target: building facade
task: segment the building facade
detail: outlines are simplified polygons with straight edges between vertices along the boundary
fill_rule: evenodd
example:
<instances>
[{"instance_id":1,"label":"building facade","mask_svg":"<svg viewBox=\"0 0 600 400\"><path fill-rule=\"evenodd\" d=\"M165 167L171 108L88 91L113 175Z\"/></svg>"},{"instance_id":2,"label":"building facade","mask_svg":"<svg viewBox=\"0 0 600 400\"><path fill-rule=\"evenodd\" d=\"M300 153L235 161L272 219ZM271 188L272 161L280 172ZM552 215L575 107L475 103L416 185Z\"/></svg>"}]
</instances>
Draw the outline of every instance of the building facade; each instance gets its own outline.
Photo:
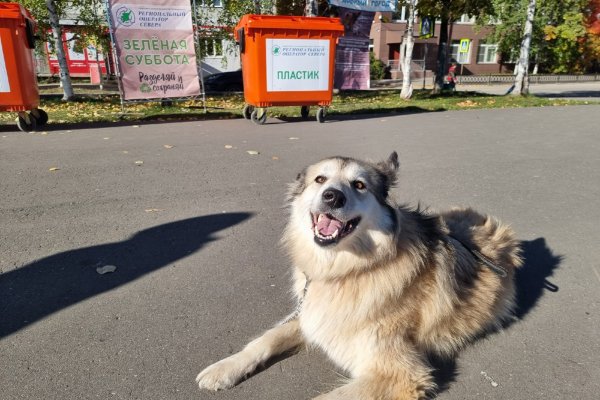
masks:
<instances>
[{"instance_id":1,"label":"building facade","mask_svg":"<svg viewBox=\"0 0 600 400\"><path fill-rule=\"evenodd\" d=\"M196 0L198 21L199 49L200 47L202 72L204 76L216 73L237 70L241 68L240 56L238 48L233 38L233 34L230 29L219 24L219 15L223 10L223 0Z\"/></svg>"},{"instance_id":2,"label":"building facade","mask_svg":"<svg viewBox=\"0 0 600 400\"><path fill-rule=\"evenodd\" d=\"M464 15L460 19L451 23L449 27L448 53L448 62L456 61L458 65L457 73L461 75L473 75L511 73L515 64L503 64L497 51L498 46L487 39L490 29L485 27L475 30L475 19ZM389 67L391 78L401 78L402 74L400 67L401 46L407 27L407 15L406 8L402 6L402 10L396 13L376 13L371 32L371 45L375 58L384 62ZM433 38L421 39L416 37L412 56L413 62L413 70L418 74L432 75L436 69L440 23L436 21ZM468 39L469 46L466 51L459 51L460 44L463 39ZM419 32L420 20L417 15L414 27L414 35L417 36Z\"/></svg>"}]
</instances>

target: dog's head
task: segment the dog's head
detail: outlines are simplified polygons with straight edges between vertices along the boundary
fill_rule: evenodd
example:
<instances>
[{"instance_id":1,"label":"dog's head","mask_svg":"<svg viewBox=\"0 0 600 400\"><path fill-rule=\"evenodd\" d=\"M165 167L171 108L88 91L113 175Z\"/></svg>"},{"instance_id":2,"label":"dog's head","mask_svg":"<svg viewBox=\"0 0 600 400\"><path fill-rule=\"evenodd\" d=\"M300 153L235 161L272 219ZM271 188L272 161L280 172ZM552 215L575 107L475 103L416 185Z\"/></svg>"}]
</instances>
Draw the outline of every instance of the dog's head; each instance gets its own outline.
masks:
<instances>
[{"instance_id":1,"label":"dog's head","mask_svg":"<svg viewBox=\"0 0 600 400\"><path fill-rule=\"evenodd\" d=\"M289 195L292 211L291 219L286 232L286 241L298 243L293 247L318 254L322 258L341 251L348 251L357 256L367 256L376 249L378 241L377 235L390 235L394 228L395 218L388 201L389 190L396 183L396 175L399 164L397 152L393 152L386 161L374 163L343 157L332 157L309 166L302 171L290 188Z\"/></svg>"}]
</instances>

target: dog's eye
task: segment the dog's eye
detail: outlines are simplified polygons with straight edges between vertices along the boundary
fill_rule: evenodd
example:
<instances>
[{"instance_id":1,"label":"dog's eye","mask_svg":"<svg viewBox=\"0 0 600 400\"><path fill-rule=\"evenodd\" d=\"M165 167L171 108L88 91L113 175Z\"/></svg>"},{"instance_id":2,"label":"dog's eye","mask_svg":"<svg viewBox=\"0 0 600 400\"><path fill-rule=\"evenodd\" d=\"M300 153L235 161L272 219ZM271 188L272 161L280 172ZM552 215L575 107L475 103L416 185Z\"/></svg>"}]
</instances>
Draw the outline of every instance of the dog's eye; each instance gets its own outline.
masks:
<instances>
[{"instance_id":1,"label":"dog's eye","mask_svg":"<svg viewBox=\"0 0 600 400\"><path fill-rule=\"evenodd\" d=\"M326 181L326 177L322 176L318 176L315 178L315 182L319 183L320 184L324 183Z\"/></svg>"},{"instance_id":2,"label":"dog's eye","mask_svg":"<svg viewBox=\"0 0 600 400\"><path fill-rule=\"evenodd\" d=\"M360 181L354 181L353 184L354 188L356 188L358 190L364 190L366 187L364 183Z\"/></svg>"}]
</instances>

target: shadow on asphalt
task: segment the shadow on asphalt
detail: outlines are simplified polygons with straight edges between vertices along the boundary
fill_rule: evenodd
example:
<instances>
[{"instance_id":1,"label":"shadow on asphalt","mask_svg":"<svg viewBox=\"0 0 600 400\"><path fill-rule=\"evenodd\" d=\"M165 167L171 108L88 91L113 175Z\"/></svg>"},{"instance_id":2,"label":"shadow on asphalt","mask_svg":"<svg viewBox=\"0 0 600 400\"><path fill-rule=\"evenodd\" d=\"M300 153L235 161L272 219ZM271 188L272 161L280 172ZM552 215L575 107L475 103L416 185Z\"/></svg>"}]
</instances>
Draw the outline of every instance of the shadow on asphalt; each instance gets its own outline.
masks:
<instances>
[{"instance_id":1,"label":"shadow on asphalt","mask_svg":"<svg viewBox=\"0 0 600 400\"><path fill-rule=\"evenodd\" d=\"M59 123L50 121L48 124L37 128L35 132L47 132L71 130L111 128L137 125L141 127L145 125L164 124L170 124L180 122L197 122L238 119L242 117L232 112L226 111L210 111L206 114L201 112L184 114L167 114L150 116L138 119L126 119L119 121L77 122L73 123ZM0 123L0 132L17 132L23 134L28 133L18 131L16 124Z\"/></svg>"},{"instance_id":2,"label":"shadow on asphalt","mask_svg":"<svg viewBox=\"0 0 600 400\"><path fill-rule=\"evenodd\" d=\"M92 297L121 286L168 265L201 249L205 244L219 239L213 234L239 223L251 217L251 213L229 213L203 216L181 220L157 226L138 232L127 240L72 250L52 255L12 271L0 275L0 338L7 336L58 311ZM114 273L99 275L95 268L105 265L113 265L118 268Z\"/></svg>"},{"instance_id":3,"label":"shadow on asphalt","mask_svg":"<svg viewBox=\"0 0 600 400\"><path fill-rule=\"evenodd\" d=\"M559 266L564 257L555 255L547 245L544 238L540 238L530 241L521 241L523 252L524 265L517 272L515 278L517 298L517 307L515 311L516 319L508 323L507 327L525 318L534 308L546 291L557 292L560 288L547 280ZM455 381L458 374L456 358L446 359L430 355L429 360L434 370L433 375L438 388L436 393L440 393L448 389L451 384ZM479 338L487 336L483 335Z\"/></svg>"},{"instance_id":4,"label":"shadow on asphalt","mask_svg":"<svg viewBox=\"0 0 600 400\"><path fill-rule=\"evenodd\" d=\"M325 123L332 122L330 123L356 120L362 120L379 118L380 119L387 116L408 115L424 113L431 113L448 111L444 108L439 108L432 110L414 106L409 106L407 107L400 107L385 109L385 110L369 108L360 109L356 109L348 113L337 113L327 114L325 121ZM267 121L267 124L272 123L291 122L316 121L315 115L311 115L306 119L299 117L280 116Z\"/></svg>"},{"instance_id":5,"label":"shadow on asphalt","mask_svg":"<svg viewBox=\"0 0 600 400\"><path fill-rule=\"evenodd\" d=\"M565 91L563 92L538 92L534 93L535 97L554 98L600 98L600 91Z\"/></svg>"},{"instance_id":6,"label":"shadow on asphalt","mask_svg":"<svg viewBox=\"0 0 600 400\"><path fill-rule=\"evenodd\" d=\"M523 250L524 266L517 271L516 276L517 308L515 314L518 319L524 319L528 313L532 311L539 300L545 292L557 292L560 288L546 279L551 277L562 261L564 256L555 255L547 245L544 238L539 238L531 241L523 241L521 244Z\"/></svg>"}]
</instances>

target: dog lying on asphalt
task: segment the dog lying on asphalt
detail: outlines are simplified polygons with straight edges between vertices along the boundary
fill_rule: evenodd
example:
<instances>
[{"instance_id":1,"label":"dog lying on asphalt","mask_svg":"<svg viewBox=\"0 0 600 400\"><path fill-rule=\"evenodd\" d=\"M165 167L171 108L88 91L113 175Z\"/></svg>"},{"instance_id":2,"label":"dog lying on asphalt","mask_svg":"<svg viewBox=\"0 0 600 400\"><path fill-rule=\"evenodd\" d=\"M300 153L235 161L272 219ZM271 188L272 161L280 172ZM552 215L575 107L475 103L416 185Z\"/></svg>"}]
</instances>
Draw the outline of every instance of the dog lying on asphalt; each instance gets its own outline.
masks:
<instances>
[{"instance_id":1,"label":"dog lying on asphalt","mask_svg":"<svg viewBox=\"0 0 600 400\"><path fill-rule=\"evenodd\" d=\"M513 280L515 269L521 266L520 248L512 230L494 218L480 214L470 209L455 209L437 215L398 205L387 194L396 181L398 159L395 151L385 162L374 163L343 157L329 158L308 167L298 175L289 192L291 215L282 240L294 264L294 292L299 304L295 312L246 346L243 350L208 367L196 377L199 388L214 390L230 388L242 380L271 357L305 344L320 348L351 377L347 384L316 398L322 400L389 400L422 399L436 389L427 355L451 356L466 343L487 330L498 327L509 317L514 306L515 290Z\"/></svg>"}]
</instances>

